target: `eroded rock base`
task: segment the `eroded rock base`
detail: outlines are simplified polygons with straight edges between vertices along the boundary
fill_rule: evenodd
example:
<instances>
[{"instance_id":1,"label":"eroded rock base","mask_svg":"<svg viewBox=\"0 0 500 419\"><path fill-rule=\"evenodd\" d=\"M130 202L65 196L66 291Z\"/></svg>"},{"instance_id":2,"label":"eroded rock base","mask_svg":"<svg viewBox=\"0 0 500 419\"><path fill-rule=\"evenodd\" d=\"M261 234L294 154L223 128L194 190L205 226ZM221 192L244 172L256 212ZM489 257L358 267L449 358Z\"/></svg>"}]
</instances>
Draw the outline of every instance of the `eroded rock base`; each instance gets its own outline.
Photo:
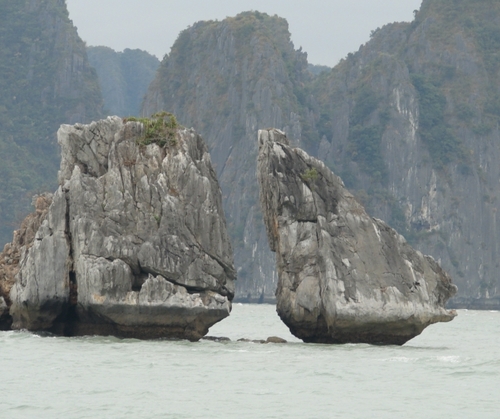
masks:
<instances>
[{"instance_id":1,"label":"eroded rock base","mask_svg":"<svg viewBox=\"0 0 500 419\"><path fill-rule=\"evenodd\" d=\"M419 335L430 324L408 324L405 322L390 322L382 324L368 324L362 327L350 327L347 325L342 328L329 330L324 319L318 319L317 324L313 327L306 325L296 324L292 322L287 318L285 322L293 334L307 343L336 344L357 343L364 343L378 345L402 345L413 338Z\"/></svg>"},{"instance_id":2,"label":"eroded rock base","mask_svg":"<svg viewBox=\"0 0 500 419\"><path fill-rule=\"evenodd\" d=\"M201 313L195 318L192 311L180 308L167 310L163 309L157 311L164 317L169 319L169 325L124 325L109 323L98 316L91 316L85 315L86 320L82 322L79 318L78 314L70 314L67 318L60 321L56 320L51 328L46 331L57 335L70 337L77 336L88 336L92 335L101 336L113 336L121 338L148 339L184 339L192 341L197 341L207 334L210 327L229 315L228 310L214 310L209 313ZM90 321L89 317L95 317L95 321Z\"/></svg>"}]
</instances>

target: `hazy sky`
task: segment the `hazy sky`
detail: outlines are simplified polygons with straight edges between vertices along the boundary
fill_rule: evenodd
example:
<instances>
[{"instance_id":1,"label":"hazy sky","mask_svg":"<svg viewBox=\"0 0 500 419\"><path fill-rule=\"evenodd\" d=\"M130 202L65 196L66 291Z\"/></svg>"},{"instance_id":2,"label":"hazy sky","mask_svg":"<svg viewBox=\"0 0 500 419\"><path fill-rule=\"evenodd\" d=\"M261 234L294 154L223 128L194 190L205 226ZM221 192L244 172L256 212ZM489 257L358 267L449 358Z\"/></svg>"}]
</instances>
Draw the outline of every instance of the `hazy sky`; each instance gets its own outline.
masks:
<instances>
[{"instance_id":1,"label":"hazy sky","mask_svg":"<svg viewBox=\"0 0 500 419\"><path fill-rule=\"evenodd\" d=\"M90 45L106 45L120 52L126 48L138 48L148 51L161 59L165 53L169 52L180 31L200 20L221 20L228 16L233 16L243 11L256 10L273 15L276 14L287 19L295 48L301 47L308 53L309 63L333 66L350 52L358 50L359 46L368 41L370 32L376 28L395 21L411 21L413 17L413 10L420 8L421 0L67 0L70 17L78 28L79 36Z\"/></svg>"}]
</instances>

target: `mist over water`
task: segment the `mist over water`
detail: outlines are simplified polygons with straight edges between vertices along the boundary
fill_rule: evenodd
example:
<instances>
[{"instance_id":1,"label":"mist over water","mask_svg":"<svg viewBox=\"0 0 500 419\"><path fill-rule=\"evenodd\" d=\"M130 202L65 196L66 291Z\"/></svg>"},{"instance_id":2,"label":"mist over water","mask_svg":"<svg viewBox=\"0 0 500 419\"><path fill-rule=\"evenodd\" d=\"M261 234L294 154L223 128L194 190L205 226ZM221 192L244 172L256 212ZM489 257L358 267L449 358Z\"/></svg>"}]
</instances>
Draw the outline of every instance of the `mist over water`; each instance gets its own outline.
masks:
<instances>
[{"instance_id":1,"label":"mist over water","mask_svg":"<svg viewBox=\"0 0 500 419\"><path fill-rule=\"evenodd\" d=\"M450 323L432 325L419 336L401 347L394 346L305 344L292 336L276 315L274 305L236 305L229 318L214 326L208 335L230 337L232 342L143 341L105 337L66 338L38 335L26 332L0 332L0 389L2 396L0 418L330 418L467 418L496 419L500 417L500 312L459 311L458 317ZM288 339L288 344L262 344L235 341L240 338L264 339L274 335Z\"/></svg>"}]
</instances>

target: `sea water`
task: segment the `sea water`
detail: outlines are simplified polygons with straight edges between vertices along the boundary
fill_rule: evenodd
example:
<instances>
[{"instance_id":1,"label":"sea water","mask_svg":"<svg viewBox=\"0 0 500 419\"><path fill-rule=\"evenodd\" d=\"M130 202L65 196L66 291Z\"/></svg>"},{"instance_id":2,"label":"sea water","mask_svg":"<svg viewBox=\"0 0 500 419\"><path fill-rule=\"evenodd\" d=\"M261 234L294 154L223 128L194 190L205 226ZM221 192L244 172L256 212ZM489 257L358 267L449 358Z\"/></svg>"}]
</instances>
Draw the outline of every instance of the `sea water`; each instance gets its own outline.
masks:
<instances>
[{"instance_id":1,"label":"sea water","mask_svg":"<svg viewBox=\"0 0 500 419\"><path fill-rule=\"evenodd\" d=\"M146 341L108 337L63 338L23 332L0 332L0 418L113 418L385 418L500 419L500 312L461 311L455 321L430 326L421 335L402 346L377 346L362 344L330 345L306 344L293 337L277 316L273 305L235 305L230 317L214 326L208 335L229 337L229 342L200 341L196 342L160 340ZM286 344L264 344L236 341L240 338L265 339L269 336L278 336L289 340Z\"/></svg>"}]
</instances>

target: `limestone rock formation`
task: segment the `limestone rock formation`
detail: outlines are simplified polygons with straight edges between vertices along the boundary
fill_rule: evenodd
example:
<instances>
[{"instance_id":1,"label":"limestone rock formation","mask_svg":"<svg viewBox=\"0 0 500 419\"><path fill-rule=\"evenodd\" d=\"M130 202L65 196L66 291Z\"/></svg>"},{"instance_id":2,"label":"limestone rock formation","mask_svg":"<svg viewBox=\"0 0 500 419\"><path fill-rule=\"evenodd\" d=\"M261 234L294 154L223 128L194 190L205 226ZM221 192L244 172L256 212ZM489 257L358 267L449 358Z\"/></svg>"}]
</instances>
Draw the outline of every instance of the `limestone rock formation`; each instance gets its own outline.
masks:
<instances>
[{"instance_id":1,"label":"limestone rock formation","mask_svg":"<svg viewBox=\"0 0 500 419\"><path fill-rule=\"evenodd\" d=\"M54 194L49 210L32 242L22 247L18 274L10 295L12 303L10 310L14 329L45 330L67 335L100 334L145 338L170 337L197 340L207 333L209 327L229 314L234 291L235 271L222 208L220 190L204 141L192 130L177 128L160 143L144 141L144 124L136 121L125 122L116 116L87 125L62 125L57 134L62 156L58 189Z\"/></svg>"},{"instance_id":2,"label":"limestone rock formation","mask_svg":"<svg viewBox=\"0 0 500 419\"><path fill-rule=\"evenodd\" d=\"M456 293L456 286L452 284L451 279L432 258L412 249L398 233L380 220L372 218L345 188L342 181L321 162L298 148L291 148L283 132L271 129L259 131L258 175L262 208L271 249L276 255L279 279L277 293L277 312L294 335L307 342L330 343L363 342L367 343L402 344L421 333L424 328L433 323L452 320L457 313L444 309L446 301Z\"/></svg>"},{"instance_id":3,"label":"limestone rock formation","mask_svg":"<svg viewBox=\"0 0 500 419\"><path fill-rule=\"evenodd\" d=\"M424 0L412 23L392 23L375 31L369 42L344 60L315 86L317 105L324 112L325 140L318 144L317 150L306 149L309 153L318 156L343 179L353 194L361 199L371 214L386 221L404 235L413 246L425 254L431 254L452 277L460 292L449 302L457 307L500 308L500 259L500 225L498 218L500 187L500 135L499 124L500 108L496 93L500 88L500 61L495 58L500 48L500 37L496 37L500 15L500 2L493 0L477 2L460 2L436 0Z\"/></svg>"}]
</instances>

